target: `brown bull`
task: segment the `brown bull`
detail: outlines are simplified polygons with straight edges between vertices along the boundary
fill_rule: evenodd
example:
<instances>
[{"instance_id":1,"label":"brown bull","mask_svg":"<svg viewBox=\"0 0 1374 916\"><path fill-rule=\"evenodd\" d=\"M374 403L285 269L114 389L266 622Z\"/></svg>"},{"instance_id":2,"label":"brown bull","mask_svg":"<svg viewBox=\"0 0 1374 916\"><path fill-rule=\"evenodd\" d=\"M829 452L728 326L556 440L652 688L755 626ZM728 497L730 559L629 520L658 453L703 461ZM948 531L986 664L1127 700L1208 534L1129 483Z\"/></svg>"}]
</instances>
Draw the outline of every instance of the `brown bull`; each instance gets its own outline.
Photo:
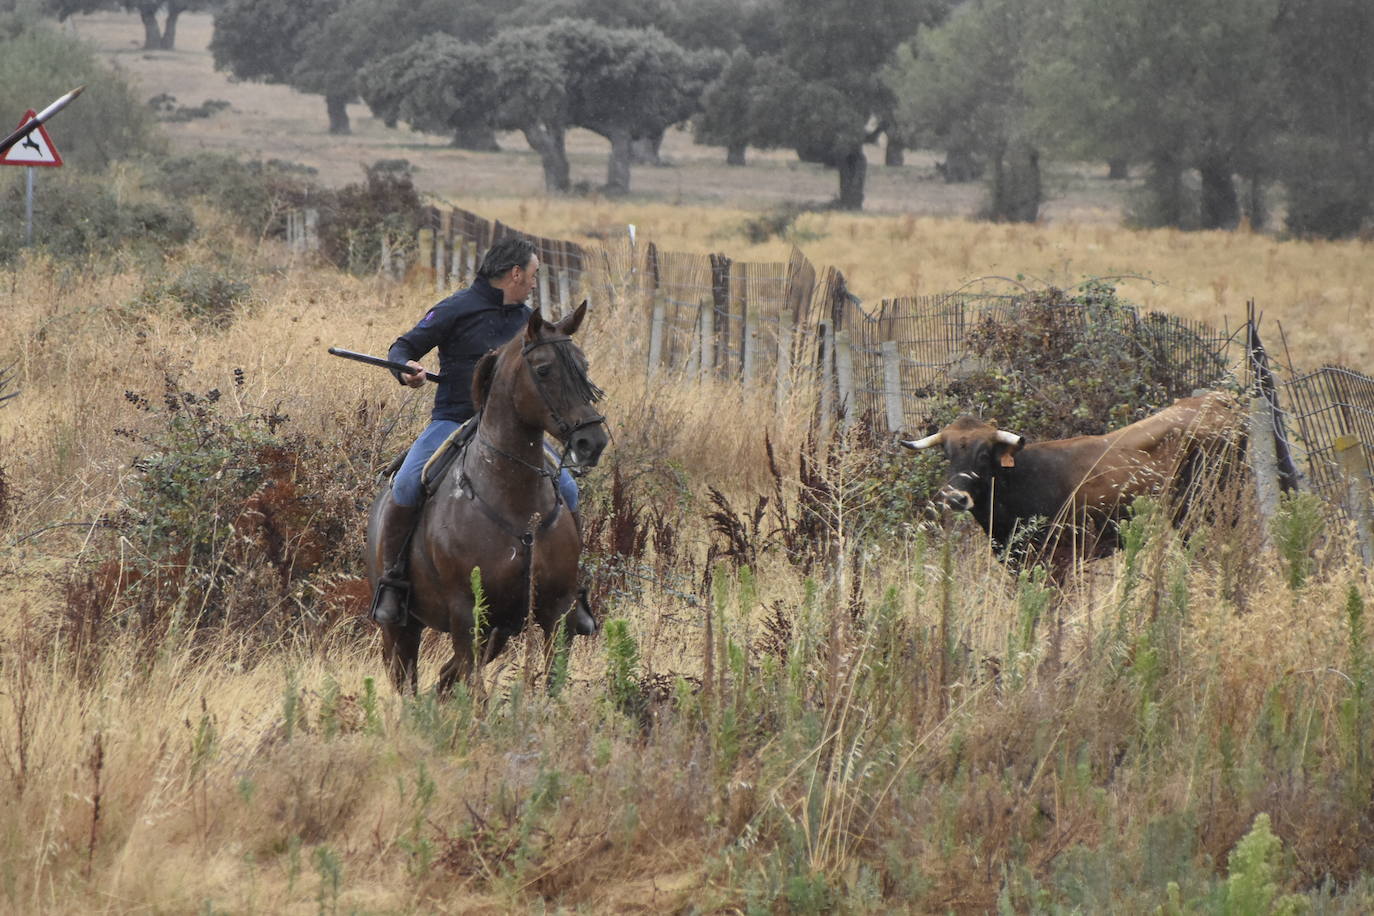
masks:
<instances>
[{"instance_id":1,"label":"brown bull","mask_svg":"<svg viewBox=\"0 0 1374 916\"><path fill-rule=\"evenodd\" d=\"M1180 521L1210 471L1222 471L1245 441L1237 400L1225 394L1212 393L1179 400L1156 414L1108 434L1026 444L1025 438L966 415L933 435L901 444L917 450L941 446L949 462L949 475L937 498L952 510L969 511L1000 548L1019 543L1017 554L1046 562L1059 574L1075 559L1103 556L1120 547L1117 525L1135 497L1150 495L1173 499L1174 522ZM1032 527L1034 519L1043 519L1052 524Z\"/></svg>"}]
</instances>

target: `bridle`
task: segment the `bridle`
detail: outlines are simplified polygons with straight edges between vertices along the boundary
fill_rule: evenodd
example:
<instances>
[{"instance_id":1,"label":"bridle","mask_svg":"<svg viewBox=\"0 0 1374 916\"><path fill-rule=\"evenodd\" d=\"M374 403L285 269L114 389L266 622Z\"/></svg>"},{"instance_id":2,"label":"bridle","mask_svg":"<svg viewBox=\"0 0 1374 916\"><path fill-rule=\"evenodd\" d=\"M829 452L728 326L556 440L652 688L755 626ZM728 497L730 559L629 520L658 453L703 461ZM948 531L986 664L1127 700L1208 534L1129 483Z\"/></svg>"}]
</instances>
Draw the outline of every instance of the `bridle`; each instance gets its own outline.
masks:
<instances>
[{"instance_id":1,"label":"bridle","mask_svg":"<svg viewBox=\"0 0 1374 916\"><path fill-rule=\"evenodd\" d=\"M555 351L557 359L570 383L573 397L584 403L595 403L604 397L604 391L591 382L586 372L573 357L571 350L572 338L565 335L528 342L522 348L520 354L545 407L554 421L564 445L557 467L551 470L545 462L531 463L498 447L482 434L480 425L476 428L474 439L493 454L523 466L548 479L553 486L555 507L540 525L540 531L549 528L557 518L564 504L562 494L557 481L563 470L569 467L568 459L571 454L573 436L579 431L605 422L605 415L595 414L578 423L570 423L562 416L530 360L529 353L540 346L558 345ZM533 541L533 531L519 532L512 529L474 489L469 478L463 472L458 484L491 519L518 539L527 551Z\"/></svg>"},{"instance_id":2,"label":"bridle","mask_svg":"<svg viewBox=\"0 0 1374 916\"><path fill-rule=\"evenodd\" d=\"M524 345L521 350L521 355L539 394L559 430L559 437L565 444L569 443L575 433L585 428L604 423L604 415L594 414L587 419L575 424L567 422L559 412L529 358L530 351L542 346L553 345L559 362L570 379L574 397L581 403L596 403L604 397L604 392L591 382L586 372L573 357L571 352L572 338L567 335L535 340ZM572 446L567 446L560 467L567 454Z\"/></svg>"}]
</instances>

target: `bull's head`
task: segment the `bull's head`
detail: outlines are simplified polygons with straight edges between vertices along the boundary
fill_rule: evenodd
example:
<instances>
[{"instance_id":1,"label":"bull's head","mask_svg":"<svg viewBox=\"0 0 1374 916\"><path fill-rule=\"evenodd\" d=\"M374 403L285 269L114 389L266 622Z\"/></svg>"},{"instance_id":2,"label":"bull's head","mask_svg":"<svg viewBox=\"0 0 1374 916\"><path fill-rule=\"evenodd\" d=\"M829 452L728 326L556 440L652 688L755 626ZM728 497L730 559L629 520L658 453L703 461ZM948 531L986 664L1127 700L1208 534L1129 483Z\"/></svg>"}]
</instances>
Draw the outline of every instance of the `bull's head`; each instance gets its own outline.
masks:
<instances>
[{"instance_id":1,"label":"bull's head","mask_svg":"<svg viewBox=\"0 0 1374 916\"><path fill-rule=\"evenodd\" d=\"M995 427L975 417L963 416L942 430L920 440L901 440L902 445L917 451L938 446L942 447L949 463L949 476L937 497L952 510L969 511L985 497L992 482L1001 469L1015 466L1015 456L1026 443L1023 437Z\"/></svg>"}]
</instances>

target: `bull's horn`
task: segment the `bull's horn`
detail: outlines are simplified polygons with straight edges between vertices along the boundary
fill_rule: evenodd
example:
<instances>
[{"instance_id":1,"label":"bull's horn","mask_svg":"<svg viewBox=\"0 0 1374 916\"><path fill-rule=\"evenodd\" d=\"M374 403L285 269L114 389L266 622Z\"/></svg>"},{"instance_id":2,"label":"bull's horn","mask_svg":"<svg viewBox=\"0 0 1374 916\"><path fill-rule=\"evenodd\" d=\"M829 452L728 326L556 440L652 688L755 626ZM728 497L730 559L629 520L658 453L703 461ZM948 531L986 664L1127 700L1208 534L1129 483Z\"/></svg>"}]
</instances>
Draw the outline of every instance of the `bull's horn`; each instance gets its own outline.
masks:
<instances>
[{"instance_id":1,"label":"bull's horn","mask_svg":"<svg viewBox=\"0 0 1374 916\"><path fill-rule=\"evenodd\" d=\"M998 442L1019 447L1024 445L1024 437L1001 429L997 429L996 438Z\"/></svg>"},{"instance_id":2,"label":"bull's horn","mask_svg":"<svg viewBox=\"0 0 1374 916\"><path fill-rule=\"evenodd\" d=\"M902 445L914 450L920 450L939 445L943 440L943 431L941 431L919 440L899 440Z\"/></svg>"}]
</instances>

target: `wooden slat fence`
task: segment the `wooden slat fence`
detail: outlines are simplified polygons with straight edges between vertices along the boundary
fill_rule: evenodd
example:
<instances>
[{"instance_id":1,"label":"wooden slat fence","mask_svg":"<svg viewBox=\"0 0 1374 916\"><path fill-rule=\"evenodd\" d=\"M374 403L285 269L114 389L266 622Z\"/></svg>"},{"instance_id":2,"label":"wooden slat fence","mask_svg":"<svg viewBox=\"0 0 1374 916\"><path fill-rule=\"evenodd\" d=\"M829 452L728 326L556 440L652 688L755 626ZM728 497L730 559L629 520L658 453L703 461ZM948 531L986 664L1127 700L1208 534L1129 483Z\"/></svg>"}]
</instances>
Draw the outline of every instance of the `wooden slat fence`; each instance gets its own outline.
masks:
<instances>
[{"instance_id":1,"label":"wooden slat fence","mask_svg":"<svg viewBox=\"0 0 1374 916\"><path fill-rule=\"evenodd\" d=\"M945 390L950 382L985 368L967 346L970 332L986 319L1013 320L1023 304L1019 297L960 294L886 299L867 309L849 291L840 270L817 270L795 247L786 263L740 263L725 255L667 252L628 234L589 245L522 234L536 242L543 267L534 301L551 317L561 316L583 299L620 306L647 347L643 356L648 373L735 380L744 385L772 385L780 405L793 391L809 391L821 423L865 421L892 434L923 426L927 399ZM1374 453L1374 379L1340 367L1330 366L1277 384L1279 428L1296 428L1295 452L1305 470L1305 483L1351 519L1367 518ZM1082 322L1115 322L1093 330L1114 331L1138 351L1138 359L1167 366L1194 388L1206 388L1227 377L1253 384L1255 373L1235 335L1202 323L1153 312L1079 307ZM439 293L470 283L488 246L519 230L462 209L430 209L420 213L415 236L383 235L381 273L395 277L430 274ZM289 218L291 249L308 250L318 235L317 219L307 211Z\"/></svg>"}]
</instances>

